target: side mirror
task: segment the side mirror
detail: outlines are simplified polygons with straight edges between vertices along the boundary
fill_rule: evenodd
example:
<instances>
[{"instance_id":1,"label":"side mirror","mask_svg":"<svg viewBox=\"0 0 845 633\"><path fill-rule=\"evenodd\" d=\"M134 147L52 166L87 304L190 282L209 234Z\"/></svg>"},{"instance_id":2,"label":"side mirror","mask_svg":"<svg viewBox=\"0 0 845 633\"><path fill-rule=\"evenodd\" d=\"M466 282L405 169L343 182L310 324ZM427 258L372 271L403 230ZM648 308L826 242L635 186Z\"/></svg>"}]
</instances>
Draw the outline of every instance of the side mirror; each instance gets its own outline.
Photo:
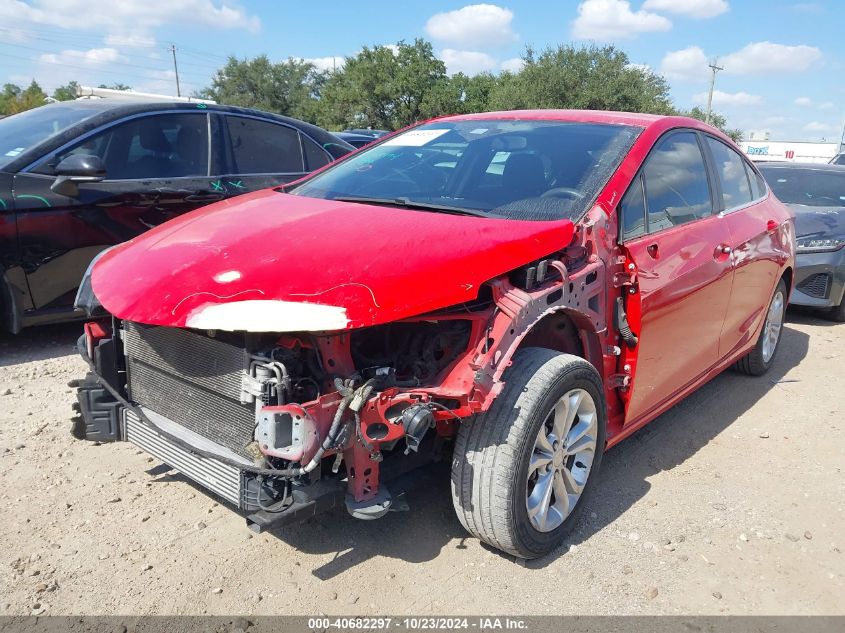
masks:
<instances>
[{"instance_id":1,"label":"side mirror","mask_svg":"<svg viewBox=\"0 0 845 633\"><path fill-rule=\"evenodd\" d=\"M78 184L86 182L98 182L104 180L106 176L106 169L104 163L99 157L93 155L76 154L65 157L55 168L57 176L51 187L52 192L71 197L75 197L79 195Z\"/></svg>"}]
</instances>

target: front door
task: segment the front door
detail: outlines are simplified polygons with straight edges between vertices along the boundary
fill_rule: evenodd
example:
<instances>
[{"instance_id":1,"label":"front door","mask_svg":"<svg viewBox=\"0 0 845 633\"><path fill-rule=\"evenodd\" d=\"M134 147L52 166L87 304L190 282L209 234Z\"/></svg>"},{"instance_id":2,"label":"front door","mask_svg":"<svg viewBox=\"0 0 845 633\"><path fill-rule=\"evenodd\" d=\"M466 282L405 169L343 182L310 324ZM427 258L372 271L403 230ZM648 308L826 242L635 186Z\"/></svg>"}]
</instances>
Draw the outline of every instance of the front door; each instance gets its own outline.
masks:
<instances>
[{"instance_id":1,"label":"front door","mask_svg":"<svg viewBox=\"0 0 845 633\"><path fill-rule=\"evenodd\" d=\"M34 306L37 311L71 309L77 287L92 258L105 248L130 239L176 216L224 197L213 189L213 179L209 177L209 138L207 113L168 112L152 114L125 120L46 157L31 169L17 174L13 184L21 264L26 274ZM55 166L65 157L73 153L98 155L106 165L107 175L103 182L80 183L78 196L70 197L50 191Z\"/></svg>"},{"instance_id":2,"label":"front door","mask_svg":"<svg viewBox=\"0 0 845 633\"><path fill-rule=\"evenodd\" d=\"M632 376L626 404L627 408L626 423L632 423L647 416L718 362L720 335L729 301L733 274L729 244L730 234L726 223L714 213L714 202L698 133L683 130L669 133L658 141L620 205L623 245L637 282L626 293L627 310L632 317L632 328L639 339L636 347L622 357Z\"/></svg>"}]
</instances>

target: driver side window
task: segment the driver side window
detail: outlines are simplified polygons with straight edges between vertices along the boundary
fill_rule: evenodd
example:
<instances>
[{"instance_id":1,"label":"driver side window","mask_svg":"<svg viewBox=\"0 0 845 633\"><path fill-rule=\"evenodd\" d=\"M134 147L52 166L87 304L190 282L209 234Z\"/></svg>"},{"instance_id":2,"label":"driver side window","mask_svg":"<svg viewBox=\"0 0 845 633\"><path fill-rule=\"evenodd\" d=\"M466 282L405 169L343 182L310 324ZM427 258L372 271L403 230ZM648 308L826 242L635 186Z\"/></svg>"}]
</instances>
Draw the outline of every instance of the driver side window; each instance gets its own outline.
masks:
<instances>
[{"instance_id":1,"label":"driver side window","mask_svg":"<svg viewBox=\"0 0 845 633\"><path fill-rule=\"evenodd\" d=\"M695 132L675 132L660 140L648 156L641 171L635 178L619 205L620 231L623 240L658 231L709 216L714 212L704 159Z\"/></svg>"},{"instance_id":2,"label":"driver side window","mask_svg":"<svg viewBox=\"0 0 845 633\"><path fill-rule=\"evenodd\" d=\"M651 233L706 217L713 213L713 207L704 159L695 132L678 132L660 140L647 159L642 172L647 212L647 231Z\"/></svg>"},{"instance_id":3,"label":"driver side window","mask_svg":"<svg viewBox=\"0 0 845 633\"><path fill-rule=\"evenodd\" d=\"M35 169L36 173L53 174L56 165L69 155L82 154L98 156L106 166L108 180L124 180L153 179L204 176L208 175L208 153L209 149L207 115L203 113L186 113L143 116L118 123L53 156Z\"/></svg>"}]
</instances>

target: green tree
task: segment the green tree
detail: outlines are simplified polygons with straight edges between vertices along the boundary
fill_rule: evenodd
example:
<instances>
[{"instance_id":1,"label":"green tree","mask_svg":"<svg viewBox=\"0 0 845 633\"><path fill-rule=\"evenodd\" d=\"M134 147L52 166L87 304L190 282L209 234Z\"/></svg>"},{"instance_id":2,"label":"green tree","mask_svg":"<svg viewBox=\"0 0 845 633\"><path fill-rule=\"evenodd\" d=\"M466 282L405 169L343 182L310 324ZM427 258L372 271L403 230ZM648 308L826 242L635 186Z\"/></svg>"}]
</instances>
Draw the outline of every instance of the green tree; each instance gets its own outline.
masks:
<instances>
[{"instance_id":1,"label":"green tree","mask_svg":"<svg viewBox=\"0 0 845 633\"><path fill-rule=\"evenodd\" d=\"M5 84L0 95L0 113L6 115L10 115L37 107L42 105L46 102L47 96L36 81L33 79L29 86L25 89L10 83Z\"/></svg>"},{"instance_id":2,"label":"green tree","mask_svg":"<svg viewBox=\"0 0 845 633\"><path fill-rule=\"evenodd\" d=\"M501 82L507 80L502 76L498 77L486 72L472 76L468 76L462 73L457 73L451 77L450 82L454 91L456 91L459 104L453 112L465 113L482 112L490 110L490 99L493 92Z\"/></svg>"},{"instance_id":3,"label":"green tree","mask_svg":"<svg viewBox=\"0 0 845 633\"><path fill-rule=\"evenodd\" d=\"M451 88L444 63L434 55L432 44L417 38L411 45L400 41L395 48L382 46L366 47L356 55L346 59L343 67L327 77L320 98L320 123L328 127L361 126L384 129L395 129L458 108L460 94Z\"/></svg>"},{"instance_id":4,"label":"green tree","mask_svg":"<svg viewBox=\"0 0 845 633\"><path fill-rule=\"evenodd\" d=\"M668 114L674 111L669 94L669 86L665 79L647 70L632 66L626 53L612 46L596 46L576 47L569 44L547 49L538 55L529 47L523 56L524 66L518 74L505 74L492 92L490 102L495 109L562 108L629 111Z\"/></svg>"},{"instance_id":5,"label":"green tree","mask_svg":"<svg viewBox=\"0 0 845 633\"><path fill-rule=\"evenodd\" d=\"M57 101L66 101L76 99L79 86L78 82L74 81L70 81L68 84L55 88L51 98Z\"/></svg>"},{"instance_id":6,"label":"green tree","mask_svg":"<svg viewBox=\"0 0 845 633\"><path fill-rule=\"evenodd\" d=\"M710 124L719 129L734 141L739 142L742 138L743 134L742 130L728 127L726 117L718 113L711 112L711 117ZM696 119L702 121L706 121L706 112L701 108L697 106L688 111L679 111L678 114Z\"/></svg>"},{"instance_id":7,"label":"green tree","mask_svg":"<svg viewBox=\"0 0 845 633\"><path fill-rule=\"evenodd\" d=\"M115 90L126 91L132 90L132 87L126 84L121 83L117 82L109 85L103 84L98 85L98 88Z\"/></svg>"},{"instance_id":8,"label":"green tree","mask_svg":"<svg viewBox=\"0 0 845 633\"><path fill-rule=\"evenodd\" d=\"M223 68L217 71L212 81L212 85L200 92L200 96L211 99L223 104L254 108L310 121L316 120L316 102L324 78L311 63L291 58L283 62L273 63L265 54L250 60L231 57Z\"/></svg>"}]
</instances>

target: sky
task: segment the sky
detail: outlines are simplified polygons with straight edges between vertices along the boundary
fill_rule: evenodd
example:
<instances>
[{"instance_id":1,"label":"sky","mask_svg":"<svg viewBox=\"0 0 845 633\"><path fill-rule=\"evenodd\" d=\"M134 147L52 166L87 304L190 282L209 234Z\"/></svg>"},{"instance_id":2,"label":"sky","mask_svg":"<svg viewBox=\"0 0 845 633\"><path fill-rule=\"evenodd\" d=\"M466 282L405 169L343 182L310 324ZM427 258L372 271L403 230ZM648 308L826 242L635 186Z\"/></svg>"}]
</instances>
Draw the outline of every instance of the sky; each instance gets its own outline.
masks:
<instances>
[{"instance_id":1,"label":"sky","mask_svg":"<svg viewBox=\"0 0 845 633\"><path fill-rule=\"evenodd\" d=\"M125 83L140 91L176 94L170 47L175 45L183 94L204 87L230 54L243 59L266 53L273 61L291 57L311 60L321 68L335 68L364 46L387 45L420 37L430 40L450 73L517 70L526 45L538 50L561 44L612 44L627 52L632 64L643 65L667 78L675 104L683 108L706 104L712 62L725 69L717 74L712 107L726 116L730 125L746 132L768 132L773 140L839 141L845 122L845 0L540 0L477 4L438 0L422 2L379 0L290 2L283 0L0 0L0 82L27 84L34 78L48 91L73 79L84 85Z\"/></svg>"}]
</instances>

